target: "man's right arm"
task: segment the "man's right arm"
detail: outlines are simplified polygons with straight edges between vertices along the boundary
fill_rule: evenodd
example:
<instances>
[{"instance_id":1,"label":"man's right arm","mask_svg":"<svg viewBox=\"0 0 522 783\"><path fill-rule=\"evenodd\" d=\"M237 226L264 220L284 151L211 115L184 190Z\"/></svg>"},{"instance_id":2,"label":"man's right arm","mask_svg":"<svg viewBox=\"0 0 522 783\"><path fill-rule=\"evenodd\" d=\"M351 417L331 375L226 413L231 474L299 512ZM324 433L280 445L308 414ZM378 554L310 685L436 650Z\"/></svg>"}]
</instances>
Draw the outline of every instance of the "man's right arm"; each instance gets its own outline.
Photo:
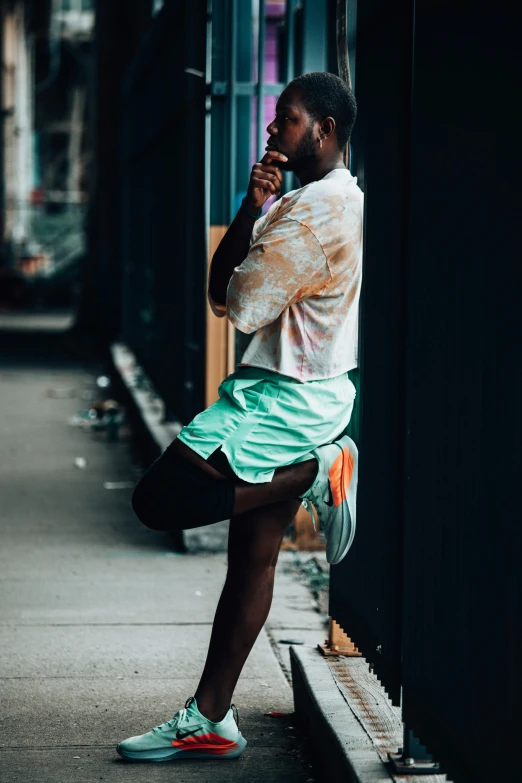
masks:
<instances>
[{"instance_id":1,"label":"man's right arm","mask_svg":"<svg viewBox=\"0 0 522 783\"><path fill-rule=\"evenodd\" d=\"M227 288L235 268L243 262L248 254L255 219L247 213L257 214L263 205L270 196L279 194L282 180L281 170L272 162L287 161L287 157L276 151L269 151L260 163L255 164L252 170L246 200L246 209L240 208L234 220L227 231L214 254L211 264L209 282L209 295L213 304L223 308L221 315L225 314Z\"/></svg>"},{"instance_id":2,"label":"man's right arm","mask_svg":"<svg viewBox=\"0 0 522 783\"><path fill-rule=\"evenodd\" d=\"M209 286L209 294L214 303L226 307L226 294L229 282L235 267L239 266L248 254L255 219L249 216L245 210L240 209L214 254L211 264Z\"/></svg>"}]
</instances>

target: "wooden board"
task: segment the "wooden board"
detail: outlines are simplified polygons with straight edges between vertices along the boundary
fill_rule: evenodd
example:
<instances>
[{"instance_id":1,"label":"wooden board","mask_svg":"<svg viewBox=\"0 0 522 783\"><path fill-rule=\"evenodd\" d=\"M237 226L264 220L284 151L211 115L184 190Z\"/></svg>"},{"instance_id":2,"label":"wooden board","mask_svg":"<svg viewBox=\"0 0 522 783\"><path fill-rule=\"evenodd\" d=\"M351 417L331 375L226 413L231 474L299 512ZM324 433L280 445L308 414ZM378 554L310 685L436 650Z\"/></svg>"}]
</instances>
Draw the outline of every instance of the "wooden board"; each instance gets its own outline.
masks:
<instances>
[{"instance_id":1,"label":"wooden board","mask_svg":"<svg viewBox=\"0 0 522 783\"><path fill-rule=\"evenodd\" d=\"M213 314L207 301L206 350L206 377L205 398L206 408L218 400L218 387L225 377L234 371L235 367L234 334L234 328L227 318L219 318ZM212 257L228 227L224 226L211 226L209 232L209 249L208 268L209 270Z\"/></svg>"},{"instance_id":2,"label":"wooden board","mask_svg":"<svg viewBox=\"0 0 522 783\"><path fill-rule=\"evenodd\" d=\"M322 551L326 548L324 538L320 533L318 524L315 531L309 513L301 506L298 511L294 520L292 534L284 540L280 549L285 550L312 551Z\"/></svg>"},{"instance_id":3,"label":"wooden board","mask_svg":"<svg viewBox=\"0 0 522 783\"><path fill-rule=\"evenodd\" d=\"M338 656L361 657L361 654L352 641L336 621L330 618L329 623L329 636L324 645L319 643L318 647L319 651L326 656Z\"/></svg>"}]
</instances>

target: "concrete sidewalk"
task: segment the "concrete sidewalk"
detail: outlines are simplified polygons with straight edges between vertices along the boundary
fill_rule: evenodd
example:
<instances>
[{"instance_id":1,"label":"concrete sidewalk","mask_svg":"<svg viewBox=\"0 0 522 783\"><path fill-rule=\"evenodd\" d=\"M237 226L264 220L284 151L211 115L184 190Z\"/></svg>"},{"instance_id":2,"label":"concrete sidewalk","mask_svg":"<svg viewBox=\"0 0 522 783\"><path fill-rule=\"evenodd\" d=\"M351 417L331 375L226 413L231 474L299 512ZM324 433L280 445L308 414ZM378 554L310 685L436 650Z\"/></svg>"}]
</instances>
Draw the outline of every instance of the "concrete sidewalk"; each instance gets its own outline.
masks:
<instances>
[{"instance_id":1,"label":"concrete sidewalk","mask_svg":"<svg viewBox=\"0 0 522 783\"><path fill-rule=\"evenodd\" d=\"M70 425L67 420L80 408L89 407L80 394L92 377L85 369L5 365L0 366L0 497L1 549L0 674L1 678L0 771L1 783L129 781L250 781L300 783L315 778L299 746L291 718L279 720L264 716L267 711L293 712L292 693L265 631L259 638L235 694L242 730L250 745L241 760L225 763L198 761L152 765L125 763L113 749L120 739L146 730L171 717L194 691L204 660L215 607L225 573L225 555L174 554L166 537L141 527L130 509L131 488L106 489L104 482L129 482L135 478L128 442L107 443L103 437ZM280 588L274 612L276 630L291 626L285 618L293 616L293 638L308 624L296 622L295 606L307 602L305 587ZM77 457L86 459L86 468L74 467ZM47 396L49 389L62 390L57 397ZM323 635L318 617L316 635L320 641Z\"/></svg>"}]
</instances>

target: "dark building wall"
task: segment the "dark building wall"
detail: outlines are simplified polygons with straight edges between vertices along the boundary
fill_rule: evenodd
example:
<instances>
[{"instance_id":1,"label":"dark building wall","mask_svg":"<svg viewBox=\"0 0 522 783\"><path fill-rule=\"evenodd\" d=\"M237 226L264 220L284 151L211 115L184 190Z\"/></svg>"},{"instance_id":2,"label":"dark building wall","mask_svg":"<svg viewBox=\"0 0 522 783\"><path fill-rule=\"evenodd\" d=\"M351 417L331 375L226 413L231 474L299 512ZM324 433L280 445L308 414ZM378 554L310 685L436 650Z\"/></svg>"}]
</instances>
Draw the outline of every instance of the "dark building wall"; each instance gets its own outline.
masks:
<instances>
[{"instance_id":1,"label":"dark building wall","mask_svg":"<svg viewBox=\"0 0 522 783\"><path fill-rule=\"evenodd\" d=\"M517 777L513 756L488 757L484 747L514 747L518 740L515 727L522 691L519 662L522 649L522 614L520 605L522 434L520 409L522 398L520 233L519 138L521 121L513 116L514 98L522 92L522 66L514 9L503 1L487 14L447 2L416 2L413 76L410 235L407 324L408 328L404 559L405 564L403 656L404 714L423 733L457 781L486 782ZM481 635L494 653L494 668L486 676L476 642ZM507 722L493 718L502 713Z\"/></svg>"},{"instance_id":2,"label":"dark building wall","mask_svg":"<svg viewBox=\"0 0 522 783\"><path fill-rule=\"evenodd\" d=\"M520 603L521 521L521 387L520 252L519 121L513 112L522 79L514 12L506 1L489 13L446 2L411 1L391 5L373 0L358 0L356 82L359 116L354 137L355 170L365 191L365 245L361 338L360 485L356 542L345 560L332 570L331 611L368 660L397 704L402 693L403 717L456 783L483 783L516 777L517 761L512 753L488 754L487 748L516 747L515 724L521 690L519 664L522 636Z\"/></svg>"}]
</instances>

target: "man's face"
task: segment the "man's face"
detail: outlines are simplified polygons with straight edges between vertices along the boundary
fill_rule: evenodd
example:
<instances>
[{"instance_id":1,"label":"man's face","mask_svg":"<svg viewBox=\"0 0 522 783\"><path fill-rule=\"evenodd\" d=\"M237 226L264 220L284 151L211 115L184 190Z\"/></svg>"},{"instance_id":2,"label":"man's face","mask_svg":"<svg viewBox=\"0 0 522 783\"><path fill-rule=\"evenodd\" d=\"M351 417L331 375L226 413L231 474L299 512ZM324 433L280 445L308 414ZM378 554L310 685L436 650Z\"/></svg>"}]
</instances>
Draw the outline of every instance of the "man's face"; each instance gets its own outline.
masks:
<instances>
[{"instance_id":1,"label":"man's face","mask_svg":"<svg viewBox=\"0 0 522 783\"><path fill-rule=\"evenodd\" d=\"M284 170L292 171L314 161L317 157L318 147L315 137L317 133L315 125L301 102L299 89L293 88L286 88L279 98L276 107L276 118L266 127L269 134L266 150L275 149L288 157L287 163L277 162L278 167Z\"/></svg>"}]
</instances>

